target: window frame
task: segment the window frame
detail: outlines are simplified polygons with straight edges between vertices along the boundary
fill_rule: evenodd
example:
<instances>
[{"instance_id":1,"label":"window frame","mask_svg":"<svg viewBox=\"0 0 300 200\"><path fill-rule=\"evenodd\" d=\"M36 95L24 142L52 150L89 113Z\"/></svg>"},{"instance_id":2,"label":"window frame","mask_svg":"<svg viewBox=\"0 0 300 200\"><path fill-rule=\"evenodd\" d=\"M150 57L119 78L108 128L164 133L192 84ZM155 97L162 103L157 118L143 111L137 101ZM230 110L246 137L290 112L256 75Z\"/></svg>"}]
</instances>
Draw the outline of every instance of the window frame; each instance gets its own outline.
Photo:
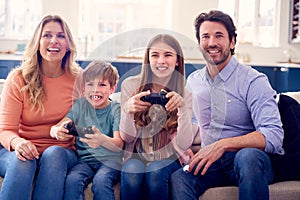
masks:
<instances>
[{"instance_id":1,"label":"window frame","mask_svg":"<svg viewBox=\"0 0 300 200\"><path fill-rule=\"evenodd\" d=\"M252 20L253 26L248 28L253 34L252 33L253 37L252 40L248 40L238 39L238 44L249 44L253 46L262 47L269 47L273 48L275 47L279 47L280 43L280 33L279 29L280 25L280 5L281 1L279 0L275 0L275 4L274 9L273 18L272 20L274 24L272 29L270 31L270 26L269 28L265 26L261 26L260 23L261 18L260 7L264 0L254 0L255 3L254 8L254 15ZM233 13L227 13L232 17L237 28L238 37L243 38L244 35L241 35L241 30L239 21L240 11L239 13L240 9L239 10L240 3L244 3L244 0L232 0L234 3L234 9ZM261 42L262 38L260 33L261 31L266 30L273 32L272 36L273 36L272 42L268 43L269 44L263 43ZM220 8L220 2L225 0L219 0L219 9L221 10L225 10L222 8Z\"/></svg>"},{"instance_id":2,"label":"window frame","mask_svg":"<svg viewBox=\"0 0 300 200\"><path fill-rule=\"evenodd\" d=\"M33 27L38 23L41 18L42 14L42 1L36 0L0 0L4 8L2 13L0 13L0 17L2 17L3 27L4 27L2 32L0 32L0 39L8 39L23 40L27 40L32 35ZM21 10L25 13L20 16L20 11ZM36 9L36 7L40 7L40 9ZM40 4L36 3L40 1ZM18 4L18 7L15 5ZM25 5L24 6L19 5Z\"/></svg>"}]
</instances>

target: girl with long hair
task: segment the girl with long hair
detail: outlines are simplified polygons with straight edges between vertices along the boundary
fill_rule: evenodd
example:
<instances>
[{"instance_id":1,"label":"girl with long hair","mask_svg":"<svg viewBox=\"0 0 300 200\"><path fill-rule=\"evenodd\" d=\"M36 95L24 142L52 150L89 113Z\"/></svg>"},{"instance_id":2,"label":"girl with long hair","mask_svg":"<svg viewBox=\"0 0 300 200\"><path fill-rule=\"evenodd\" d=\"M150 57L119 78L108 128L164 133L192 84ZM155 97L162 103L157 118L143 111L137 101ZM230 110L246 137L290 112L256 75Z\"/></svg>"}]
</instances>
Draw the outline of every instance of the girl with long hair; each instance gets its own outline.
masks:
<instances>
[{"instance_id":1,"label":"girl with long hair","mask_svg":"<svg viewBox=\"0 0 300 200\"><path fill-rule=\"evenodd\" d=\"M125 146L124 155L124 163L121 174L121 200L136 198L134 199L168 199L169 195L168 182L170 174L181 167L181 164L187 164L190 156L185 152L189 150L193 140L191 119L192 113L192 99L191 95L185 88L185 71L184 60L181 46L175 38L167 34L160 34L151 39L147 47L144 58L141 74L125 79L122 84L121 93L121 111L120 134ZM154 95L159 98L165 98L169 101L166 103L147 101L142 99L149 99L148 95Z\"/></svg>"}]
</instances>

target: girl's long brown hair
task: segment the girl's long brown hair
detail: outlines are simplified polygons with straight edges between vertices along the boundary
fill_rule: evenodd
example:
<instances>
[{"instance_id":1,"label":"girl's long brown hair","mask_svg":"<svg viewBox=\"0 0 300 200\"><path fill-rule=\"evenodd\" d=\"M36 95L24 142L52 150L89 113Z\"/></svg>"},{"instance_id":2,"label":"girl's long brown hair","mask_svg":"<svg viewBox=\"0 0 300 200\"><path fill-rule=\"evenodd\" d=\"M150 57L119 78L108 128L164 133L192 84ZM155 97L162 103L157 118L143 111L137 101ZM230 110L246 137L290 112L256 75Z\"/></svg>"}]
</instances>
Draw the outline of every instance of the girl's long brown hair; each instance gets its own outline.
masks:
<instances>
[{"instance_id":1,"label":"girl's long brown hair","mask_svg":"<svg viewBox=\"0 0 300 200\"><path fill-rule=\"evenodd\" d=\"M168 34L160 34L153 37L149 43L148 42L147 48L145 52L141 75L142 77L140 85L141 85L137 92L138 93L152 89L152 79L153 73L150 67L149 53L152 46L157 43L161 42L166 44L175 50L177 57L178 66L176 66L173 72L169 82L167 85L162 87L168 92L174 91L184 97L185 74L185 70L184 59L182 49L178 41L172 36ZM177 120L178 118L177 113L177 109L171 112L167 112L167 119L165 124L163 128L166 130L170 130L176 128L177 128ZM140 126L147 126L151 121L149 115L148 117L149 112L147 109L145 112L139 112L134 114L135 123Z\"/></svg>"}]
</instances>

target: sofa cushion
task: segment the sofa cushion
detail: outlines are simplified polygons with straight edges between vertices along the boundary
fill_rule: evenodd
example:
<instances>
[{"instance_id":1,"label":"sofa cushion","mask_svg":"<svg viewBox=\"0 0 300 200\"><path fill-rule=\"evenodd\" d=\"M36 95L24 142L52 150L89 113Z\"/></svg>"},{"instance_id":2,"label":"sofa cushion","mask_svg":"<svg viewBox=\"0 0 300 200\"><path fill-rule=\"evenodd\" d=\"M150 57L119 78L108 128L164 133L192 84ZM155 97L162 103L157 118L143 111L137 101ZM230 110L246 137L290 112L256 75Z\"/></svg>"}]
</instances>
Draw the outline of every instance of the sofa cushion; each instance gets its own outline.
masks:
<instances>
[{"instance_id":1,"label":"sofa cushion","mask_svg":"<svg viewBox=\"0 0 300 200\"><path fill-rule=\"evenodd\" d=\"M300 104L293 98L289 96L282 94L280 94L278 105L279 111L281 116L282 124L283 122L284 136L283 147L285 150L286 154L299 151L300 149Z\"/></svg>"},{"instance_id":2,"label":"sofa cushion","mask_svg":"<svg viewBox=\"0 0 300 200\"><path fill-rule=\"evenodd\" d=\"M269 199L272 200L295 200L300 199L300 181L288 181L284 182L280 182L269 185L269 189L270 195ZM227 199L234 200L238 200L238 187L233 186L230 186L226 187L209 188L199 199L200 200L229 200Z\"/></svg>"},{"instance_id":3,"label":"sofa cushion","mask_svg":"<svg viewBox=\"0 0 300 200\"><path fill-rule=\"evenodd\" d=\"M285 155L271 155L272 160L275 174L275 181L296 180L300 180L300 144L300 104L295 99L288 95L280 94L278 103L279 113L280 111L281 119L283 124L284 134L283 147L285 151Z\"/></svg>"}]
</instances>

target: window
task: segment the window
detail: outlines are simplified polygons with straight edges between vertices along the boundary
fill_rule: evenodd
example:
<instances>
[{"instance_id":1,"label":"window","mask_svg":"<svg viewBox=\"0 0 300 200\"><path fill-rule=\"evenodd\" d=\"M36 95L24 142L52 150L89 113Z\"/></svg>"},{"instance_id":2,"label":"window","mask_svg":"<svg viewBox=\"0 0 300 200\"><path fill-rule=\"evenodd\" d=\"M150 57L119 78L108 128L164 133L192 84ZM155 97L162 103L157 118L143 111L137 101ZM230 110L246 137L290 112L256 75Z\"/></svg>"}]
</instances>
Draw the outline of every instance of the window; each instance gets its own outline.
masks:
<instances>
[{"instance_id":1,"label":"window","mask_svg":"<svg viewBox=\"0 0 300 200\"><path fill-rule=\"evenodd\" d=\"M172 0L79 0L79 20L78 29L79 45L85 50L81 54L88 58L91 53L95 52L95 49L104 42L122 33L143 28L154 28L171 29L172 13ZM115 56L114 54L120 51L123 43L116 39L113 44L104 47L107 49L103 52L109 56ZM130 45L127 44L134 41L128 41L126 46L128 46L130 52Z\"/></svg>"},{"instance_id":2,"label":"window","mask_svg":"<svg viewBox=\"0 0 300 200\"><path fill-rule=\"evenodd\" d=\"M255 46L268 47L279 47L279 24L280 20L276 17L279 17L279 1L277 0L219 0L219 9L230 15L234 19L237 29L238 39L238 43L243 44L251 44Z\"/></svg>"},{"instance_id":3,"label":"window","mask_svg":"<svg viewBox=\"0 0 300 200\"><path fill-rule=\"evenodd\" d=\"M37 24L40 20L42 15L42 1L38 0L0 0L0 38L11 39L27 39L31 36L34 29Z\"/></svg>"}]
</instances>

